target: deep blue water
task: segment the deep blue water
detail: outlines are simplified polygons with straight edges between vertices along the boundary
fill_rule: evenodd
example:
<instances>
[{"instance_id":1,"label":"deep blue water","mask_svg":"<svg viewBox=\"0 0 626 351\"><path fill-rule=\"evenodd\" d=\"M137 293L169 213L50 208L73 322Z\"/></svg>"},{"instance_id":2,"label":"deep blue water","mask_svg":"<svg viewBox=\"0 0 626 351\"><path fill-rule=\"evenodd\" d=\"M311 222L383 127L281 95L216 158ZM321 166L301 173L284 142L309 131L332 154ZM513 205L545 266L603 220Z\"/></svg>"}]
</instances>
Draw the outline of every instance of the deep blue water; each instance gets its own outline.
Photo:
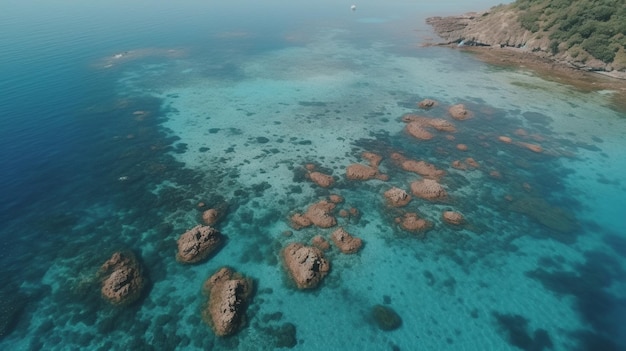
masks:
<instances>
[{"instance_id":1,"label":"deep blue water","mask_svg":"<svg viewBox=\"0 0 626 351\"><path fill-rule=\"evenodd\" d=\"M454 50L420 47L432 35L423 22L427 16L484 9L497 3L485 0L471 5L459 1L359 3L356 12L334 1L257 2L112 2L87 4L70 1L4 1L0 6L0 307L0 348L9 350L64 349L274 349L288 344L298 349L615 350L625 349L626 281L626 238L623 232L625 114L608 108L604 94L578 92L528 73L490 67ZM339 222L362 237L366 245L358 255L345 257L332 250L333 270L323 285L311 294L296 291L286 277L279 258L280 248L290 241L309 241L317 230L296 231L288 238L289 215L332 193L339 193L362 213L360 221ZM380 194L392 185L406 188L416 177L394 167L389 156L394 152L433 163L448 173L442 181L453 199L445 203L413 202L413 209L436 224L433 230L416 237L401 230L392 220L403 213L380 205ZM257 287L245 327L234 337L218 339L201 319L202 281L224 264L252 277ZM208 262L186 267L175 261L176 238L199 222L198 202L229 205L220 229L230 237L226 247ZM112 307L102 300L95 271L113 252L129 249L139 258L149 282L140 300L128 307ZM402 114L419 113L434 118L448 118L446 107L461 101L476 113L473 119L457 124L454 143L438 134L433 141L417 142L403 132ZM361 151L379 152L391 181L347 182L344 177L347 164L362 162ZM381 331L372 320L370 309L375 304L389 304L404 318L400 330ZM303 165L309 161L338 180L330 191L307 182ZM440 212L454 208L471 218L471 226L452 230L440 221ZM499 134L542 145L543 154L497 142ZM474 157L483 168L464 172L451 168L452 160ZM429 96L442 105L427 112L417 110L414 103ZM470 146L467 154L454 149L456 142ZM489 177L489 170L500 170L504 178ZM514 134L521 127L531 136ZM352 330L352 340L340 331Z\"/></svg>"}]
</instances>

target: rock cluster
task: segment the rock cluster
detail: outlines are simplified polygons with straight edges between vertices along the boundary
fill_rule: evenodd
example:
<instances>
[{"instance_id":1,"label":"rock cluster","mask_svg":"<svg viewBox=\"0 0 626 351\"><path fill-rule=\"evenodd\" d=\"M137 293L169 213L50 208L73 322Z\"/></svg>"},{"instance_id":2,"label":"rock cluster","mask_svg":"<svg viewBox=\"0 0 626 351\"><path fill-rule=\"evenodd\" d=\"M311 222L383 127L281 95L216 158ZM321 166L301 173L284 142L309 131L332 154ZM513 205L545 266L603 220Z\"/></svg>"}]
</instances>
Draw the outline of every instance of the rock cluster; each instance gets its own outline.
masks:
<instances>
[{"instance_id":1,"label":"rock cluster","mask_svg":"<svg viewBox=\"0 0 626 351\"><path fill-rule=\"evenodd\" d=\"M408 125L404 128L408 134L420 140L429 140L433 138L433 134L429 130L430 128L444 132L455 132L456 130L455 126L451 123L443 119L432 118L410 114L402 116L402 120Z\"/></svg>"},{"instance_id":2,"label":"rock cluster","mask_svg":"<svg viewBox=\"0 0 626 351\"><path fill-rule=\"evenodd\" d=\"M368 166L361 164L352 164L347 167L346 171L346 175L347 179L352 180L362 180L377 179L385 181L389 178L384 174L379 173L379 165L382 160L381 156L374 153L368 152L364 152L362 155L363 158L370 162Z\"/></svg>"},{"instance_id":3,"label":"rock cluster","mask_svg":"<svg viewBox=\"0 0 626 351\"><path fill-rule=\"evenodd\" d=\"M198 225L182 234L177 241L178 250L177 255L177 261L184 263L196 263L204 259L221 247L224 239L222 234L214 227Z\"/></svg>"},{"instance_id":4,"label":"rock cluster","mask_svg":"<svg viewBox=\"0 0 626 351\"><path fill-rule=\"evenodd\" d=\"M223 267L210 277L204 284L204 290L209 296L209 300L207 308L203 311L203 315L214 331L216 335L221 336L231 335L238 331L245 321L245 313L252 290L252 281L234 272L230 268Z\"/></svg>"},{"instance_id":5,"label":"rock cluster","mask_svg":"<svg viewBox=\"0 0 626 351\"><path fill-rule=\"evenodd\" d=\"M445 175L445 171L441 170L437 168L433 165L424 161L418 161L409 159L398 153L392 153L391 158L393 162L404 170L418 174L424 177L437 179Z\"/></svg>"},{"instance_id":6,"label":"rock cluster","mask_svg":"<svg viewBox=\"0 0 626 351\"><path fill-rule=\"evenodd\" d=\"M321 228L329 228L336 225L336 219L332 213L336 205L335 203L324 200L318 202L311 205L304 214L296 213L291 218L291 224L294 229L298 230L302 228L314 225Z\"/></svg>"},{"instance_id":7,"label":"rock cluster","mask_svg":"<svg viewBox=\"0 0 626 351\"><path fill-rule=\"evenodd\" d=\"M114 305L126 305L135 301L140 297L145 284L140 264L132 253L115 252L99 269L98 275L101 279L101 293L103 298Z\"/></svg>"},{"instance_id":8,"label":"rock cluster","mask_svg":"<svg viewBox=\"0 0 626 351\"><path fill-rule=\"evenodd\" d=\"M317 287L322 280L330 272L330 263L326 259L320 249L313 247L304 245L300 243L290 243L283 251L283 259L290 276L296 284L299 289L311 289Z\"/></svg>"},{"instance_id":9,"label":"rock cluster","mask_svg":"<svg viewBox=\"0 0 626 351\"><path fill-rule=\"evenodd\" d=\"M332 233L331 237L334 243L339 249L343 253L348 254L357 253L362 246L362 239L358 238L351 235L342 228L339 228Z\"/></svg>"}]
</instances>

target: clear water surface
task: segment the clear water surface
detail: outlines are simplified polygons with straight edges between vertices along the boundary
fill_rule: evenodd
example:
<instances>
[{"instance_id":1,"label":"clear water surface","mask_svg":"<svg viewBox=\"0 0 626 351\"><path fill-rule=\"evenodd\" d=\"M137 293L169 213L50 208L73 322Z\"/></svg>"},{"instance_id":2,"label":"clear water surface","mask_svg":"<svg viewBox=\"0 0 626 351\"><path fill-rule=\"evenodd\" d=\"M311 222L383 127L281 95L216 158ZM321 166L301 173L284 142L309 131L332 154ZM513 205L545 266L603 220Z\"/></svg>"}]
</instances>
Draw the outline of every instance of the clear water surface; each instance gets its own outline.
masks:
<instances>
[{"instance_id":1,"label":"clear water surface","mask_svg":"<svg viewBox=\"0 0 626 351\"><path fill-rule=\"evenodd\" d=\"M626 221L626 155L626 115L609 107L610 92L584 92L545 80L529 71L494 68L456 50L423 46L435 37L424 21L427 16L456 14L497 5L497 1L359 1L355 12L343 1L115 1L99 2L6 0L0 6L0 286L0 348L4 350L269 350L287 348L306 350L620 350L626 349ZM329 239L332 229L292 229L289 216L334 193L345 199L335 210L357 208L359 217L338 217L338 224L365 242L359 254L345 255L333 247L326 254L333 268L320 287L312 291L297 291L286 273L279 253L290 242L308 243L317 233ZM219 338L201 318L207 299L202 293L203 281L224 265L253 279L256 289L246 313L246 325L233 337ZM149 281L139 301L124 307L113 307L100 297L99 268L115 251L133 251ZM210 259L194 266L176 262L176 240L184 231L200 223L203 209L220 205L225 214L217 226L228 238L226 245ZM421 176L401 169L392 154L432 164L447 173L439 179L449 197L435 202L415 198L404 208L389 208L382 194L393 186L407 190ZM434 131L432 140L417 140L406 133L402 116L410 113L454 122L456 133ZM389 180L348 181L345 176L348 165L362 162L365 150L383 156L379 169ZM427 233L406 232L395 221L410 211L418 214L434 225ZM372 311L377 304L393 309L403 321L398 329L382 331ZM335 178L332 188L322 188L307 179L306 163ZM448 115L447 107L461 103L474 114L470 120L456 121ZM465 226L444 224L442 213L450 209L465 215ZM439 106L423 111L415 104L428 97L437 101ZM458 170L469 158L480 165ZM540 153L529 150L528 144L541 147Z\"/></svg>"}]
</instances>

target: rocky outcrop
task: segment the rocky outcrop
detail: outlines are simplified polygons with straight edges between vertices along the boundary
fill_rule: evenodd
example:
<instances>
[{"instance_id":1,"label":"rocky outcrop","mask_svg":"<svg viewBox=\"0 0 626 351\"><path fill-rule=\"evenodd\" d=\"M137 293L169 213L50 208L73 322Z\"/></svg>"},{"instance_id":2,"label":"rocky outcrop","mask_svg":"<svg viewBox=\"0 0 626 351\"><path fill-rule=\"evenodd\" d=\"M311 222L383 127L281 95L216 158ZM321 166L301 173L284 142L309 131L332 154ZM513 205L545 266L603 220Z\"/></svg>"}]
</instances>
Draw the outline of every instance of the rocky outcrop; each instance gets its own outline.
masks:
<instances>
[{"instance_id":1,"label":"rocky outcrop","mask_svg":"<svg viewBox=\"0 0 626 351\"><path fill-rule=\"evenodd\" d=\"M400 167L404 170L418 174L424 177L430 178L437 179L445 175L445 171L438 169L433 165L424 161L418 161L409 159L398 153L392 153L391 158L394 164Z\"/></svg>"},{"instance_id":2,"label":"rocky outcrop","mask_svg":"<svg viewBox=\"0 0 626 351\"><path fill-rule=\"evenodd\" d=\"M436 181L432 179L423 179L411 183L411 190L414 195L421 198L428 200L438 200L443 199L447 197L447 193L441 184Z\"/></svg>"},{"instance_id":3,"label":"rocky outcrop","mask_svg":"<svg viewBox=\"0 0 626 351\"><path fill-rule=\"evenodd\" d=\"M424 99L417 104L419 108L424 109L430 109L437 106L438 105L437 101L430 99Z\"/></svg>"},{"instance_id":4,"label":"rocky outcrop","mask_svg":"<svg viewBox=\"0 0 626 351\"><path fill-rule=\"evenodd\" d=\"M304 214L296 213L291 218L291 224L294 229L298 230L302 228L314 225L321 228L329 228L336 225L336 219L332 213L336 205L335 203L324 200L323 200L311 205Z\"/></svg>"},{"instance_id":5,"label":"rocky outcrop","mask_svg":"<svg viewBox=\"0 0 626 351\"><path fill-rule=\"evenodd\" d=\"M614 69L623 65L616 60L612 63L603 62L582 49L579 45L569 46L550 39L551 30L539 30L534 33L524 28L519 20L520 10L516 8L512 5L497 6L489 11L479 13L473 12L458 16L442 17L431 17L426 20L443 40L445 44L452 44L464 46L482 46L496 48L507 48L515 51L522 55L529 55L541 60L548 60L554 63L585 71L603 71L616 78L626 79L626 72L621 68ZM554 23L556 28L566 24Z\"/></svg>"},{"instance_id":6,"label":"rocky outcrop","mask_svg":"<svg viewBox=\"0 0 626 351\"><path fill-rule=\"evenodd\" d=\"M132 253L128 252L115 252L100 268L98 272L98 276L101 280L101 294L103 298L113 305L127 305L137 300L141 295L145 283L140 264Z\"/></svg>"},{"instance_id":7,"label":"rocky outcrop","mask_svg":"<svg viewBox=\"0 0 626 351\"><path fill-rule=\"evenodd\" d=\"M455 132L456 130L453 124L443 119L432 118L411 114L407 114L402 117L403 122L407 123L405 129L408 134L419 140L430 140L435 136L428 129L433 129L444 132Z\"/></svg>"},{"instance_id":8,"label":"rocky outcrop","mask_svg":"<svg viewBox=\"0 0 626 351\"><path fill-rule=\"evenodd\" d=\"M204 284L204 290L209 296L209 300L207 308L203 312L203 316L217 336L226 336L231 335L238 331L245 321L245 314L248 304L249 299L253 290L253 284L251 279L247 279L228 268L224 267L219 270L208 279Z\"/></svg>"},{"instance_id":9,"label":"rocky outcrop","mask_svg":"<svg viewBox=\"0 0 626 351\"><path fill-rule=\"evenodd\" d=\"M334 178L332 176L319 172L316 171L314 172L309 173L309 178L316 184L321 187L326 188L332 186L334 182Z\"/></svg>"},{"instance_id":10,"label":"rocky outcrop","mask_svg":"<svg viewBox=\"0 0 626 351\"><path fill-rule=\"evenodd\" d=\"M198 225L184 233L180 236L177 242L178 249L177 256L177 261L184 263L196 263L203 260L220 248L224 239L222 234L214 227Z\"/></svg>"},{"instance_id":11,"label":"rocky outcrop","mask_svg":"<svg viewBox=\"0 0 626 351\"><path fill-rule=\"evenodd\" d=\"M361 155L365 160L369 161L369 167L362 164L353 164L348 166L346 170L346 175L347 179L352 180L362 180L377 179L385 181L388 179L387 175L379 173L378 169L379 165L382 160L382 156L374 153L369 152L365 152Z\"/></svg>"},{"instance_id":12,"label":"rocky outcrop","mask_svg":"<svg viewBox=\"0 0 626 351\"><path fill-rule=\"evenodd\" d=\"M388 205L394 207L402 207L407 205L411 201L412 197L405 191L397 187L393 187L385 192L384 195Z\"/></svg>"},{"instance_id":13,"label":"rocky outcrop","mask_svg":"<svg viewBox=\"0 0 626 351\"><path fill-rule=\"evenodd\" d=\"M311 289L317 287L330 270L330 263L326 259L320 249L309 246L305 246L300 243L290 243L283 251L283 258L288 272L290 276L296 284L299 289Z\"/></svg>"},{"instance_id":14,"label":"rocky outcrop","mask_svg":"<svg viewBox=\"0 0 626 351\"><path fill-rule=\"evenodd\" d=\"M466 108L465 105L461 104L457 104L450 107L449 107L448 111L453 119L461 121L469 119L473 117L473 113Z\"/></svg>"},{"instance_id":15,"label":"rocky outcrop","mask_svg":"<svg viewBox=\"0 0 626 351\"><path fill-rule=\"evenodd\" d=\"M362 239L358 238L351 235L342 228L339 228L332 233L331 237L334 243L339 249L342 253L346 254L350 254L358 252L362 246Z\"/></svg>"}]
</instances>

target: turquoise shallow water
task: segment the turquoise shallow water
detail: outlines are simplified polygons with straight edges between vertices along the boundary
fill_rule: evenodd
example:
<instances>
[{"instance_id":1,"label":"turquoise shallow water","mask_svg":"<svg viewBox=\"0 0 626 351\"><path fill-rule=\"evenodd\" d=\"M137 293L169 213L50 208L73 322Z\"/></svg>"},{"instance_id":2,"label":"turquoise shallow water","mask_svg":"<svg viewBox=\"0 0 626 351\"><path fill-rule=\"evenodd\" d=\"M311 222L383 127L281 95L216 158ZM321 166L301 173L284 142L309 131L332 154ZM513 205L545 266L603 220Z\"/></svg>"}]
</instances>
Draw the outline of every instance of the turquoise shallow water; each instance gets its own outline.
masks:
<instances>
[{"instance_id":1,"label":"turquoise shallow water","mask_svg":"<svg viewBox=\"0 0 626 351\"><path fill-rule=\"evenodd\" d=\"M353 13L349 3L303 2L258 4L248 1L227 5L191 1L175 4L139 2L86 5L69 2L8 2L0 15L0 160L3 165L0 175L0 271L0 348L10 350L136 349L179 350L363 349L368 350L625 350L626 268L624 153L626 114L609 108L609 92L583 93L522 70L503 70L475 61L471 56L445 48L421 47L434 36L424 24L425 17L488 8L494 1L466 4L459 1L360 3ZM359 218L338 218L339 224L365 242L360 253L345 256L335 248L326 253L333 269L317 290L296 291L281 262L280 250L291 242L308 243L317 233L329 238L332 229L292 229L289 217L333 193L346 199L337 209L358 208ZM244 329L230 338L217 338L201 318L203 282L221 266L229 266L253 279L256 286ZM150 281L140 300L118 309L102 301L96 272L115 250L134 251ZM201 221L200 203L228 209L218 227L228 238L226 245L207 261L191 266L176 262L176 238ZM422 177L401 169L391 158L394 153L431 163L447 173L439 180L449 194L445 201L432 202L415 198L405 209L387 207L382 194L393 186L409 191L410 183ZM435 132L432 140L417 140L406 133L402 116L408 112L455 123L455 133ZM367 150L384 157L379 169L389 180L347 181L346 166L366 162L360 155ZM391 307L403 320L398 330L382 331L371 316L375 305ZM394 220L411 211L434 223L432 230L417 235L403 230ZM307 162L335 178L335 184L326 190L306 179ZM459 228L445 224L440 217L446 209L462 212L468 224ZM452 120L446 108L460 102L473 112L471 120ZM452 162L472 157L480 167L457 170ZM424 98L436 99L440 105L425 112L415 105ZM541 145L542 153L530 152L522 143ZM500 135L512 138L512 143L501 142Z\"/></svg>"}]
</instances>

